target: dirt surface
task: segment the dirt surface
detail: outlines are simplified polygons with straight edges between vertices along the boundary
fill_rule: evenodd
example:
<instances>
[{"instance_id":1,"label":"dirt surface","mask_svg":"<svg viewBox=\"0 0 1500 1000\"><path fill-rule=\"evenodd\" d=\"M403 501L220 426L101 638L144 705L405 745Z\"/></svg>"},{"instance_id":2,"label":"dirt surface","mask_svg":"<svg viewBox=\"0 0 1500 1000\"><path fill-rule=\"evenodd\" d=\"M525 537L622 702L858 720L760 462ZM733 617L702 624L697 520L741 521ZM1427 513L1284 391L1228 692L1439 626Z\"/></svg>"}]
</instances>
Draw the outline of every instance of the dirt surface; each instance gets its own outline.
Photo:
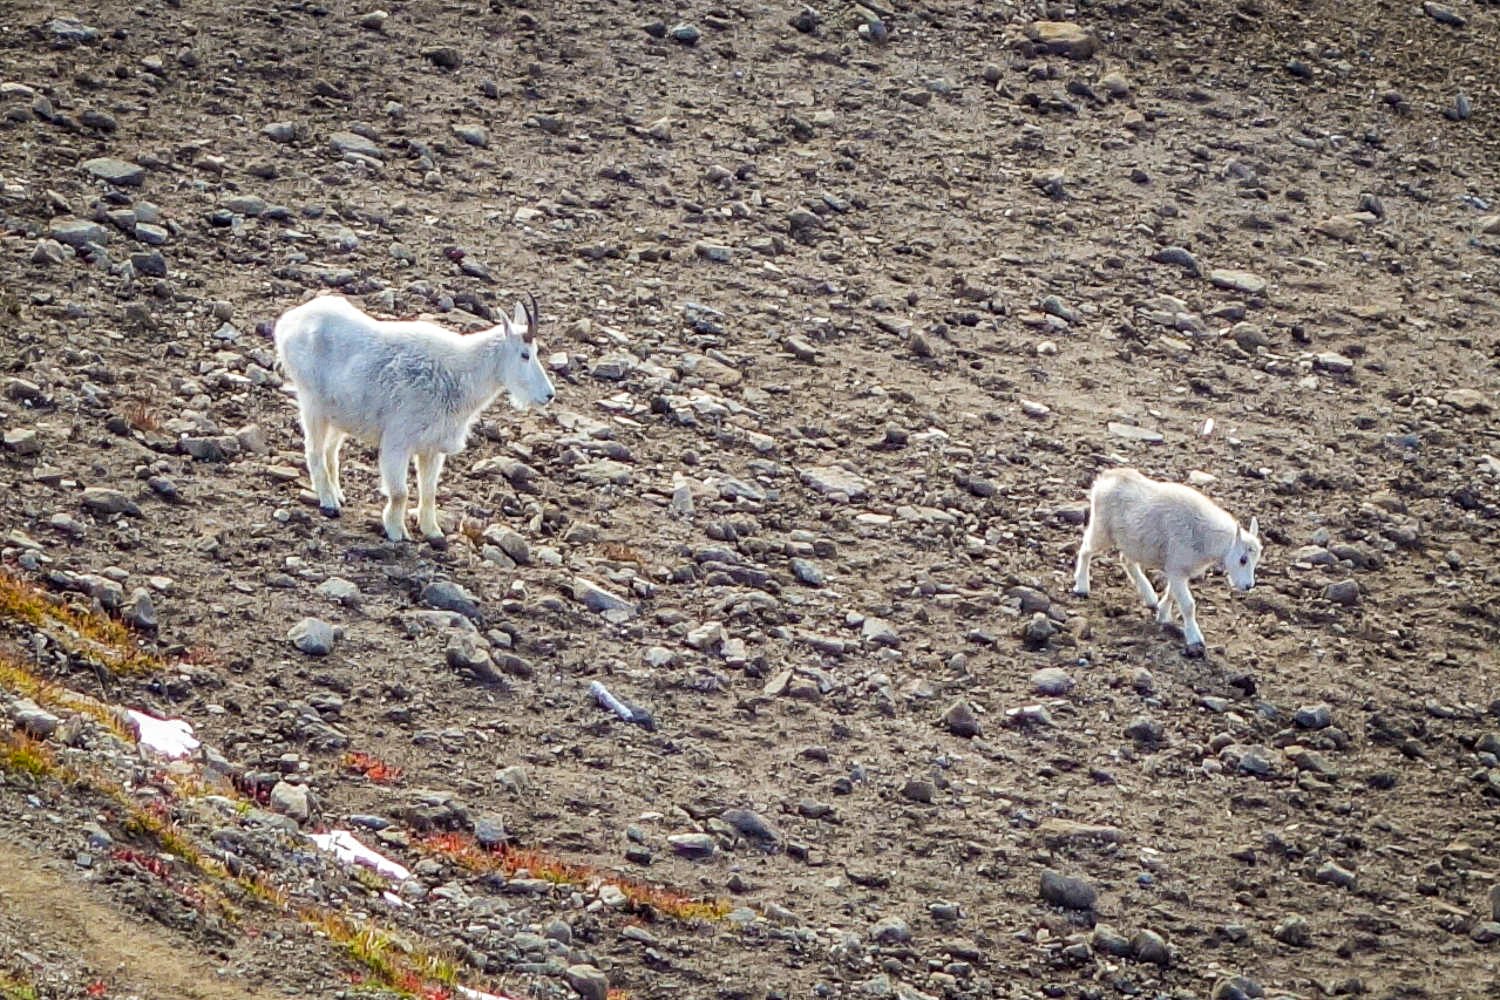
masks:
<instances>
[{"instance_id":1,"label":"dirt surface","mask_svg":"<svg viewBox=\"0 0 1500 1000\"><path fill-rule=\"evenodd\" d=\"M0 788L0 943L46 995L82 996L91 981L149 996L336 995L358 968L295 913L314 904L387 923L407 946L452 954L465 981L532 996L769 997L1500 997L1500 556L1500 325L1500 9L1492 4L1221 2L852 6L559 3L288 3L44 4L15 0L0 23L0 335L4 562L17 575L156 627L143 641L176 665L140 680L117 676L10 621L5 643L45 677L108 702L188 719L257 809L183 797L166 810L227 863L272 874L293 905L217 916L117 851L85 879L49 875L88 849L87 823L145 851L78 783L8 774ZM543 412L490 411L441 483L446 548L384 541L373 451L347 446L342 520L320 518L307 484L296 417L264 332L278 313L325 288L385 315L428 315L469 331L534 291L559 399ZM1069 593L1088 482L1115 463L1197 483L1267 541L1256 589L1233 596L1217 573L1194 586L1208 656L1188 660L1110 559L1096 560L1091 598ZM603 889L473 873L418 848L425 831L503 826L513 844L734 908L726 919L693 922L633 911ZM414 871L397 908L260 809L276 781L312 790L304 830L351 826ZM157 767L109 742L53 738L65 761L101 760L139 798ZM618 721L588 695L592 680L651 711L655 730ZM287 633L309 615L337 628L328 655L305 655ZM403 771L377 783L339 764L353 750ZM613 593L621 609L591 611L587 583Z\"/></svg>"},{"instance_id":2,"label":"dirt surface","mask_svg":"<svg viewBox=\"0 0 1500 1000\"><path fill-rule=\"evenodd\" d=\"M140 923L99 902L75 880L51 869L50 864L9 842L0 857L0 941L4 941L7 962L45 965L54 980L66 981L66 977L110 984L117 992L124 990L144 996L167 996L206 1000L268 996L248 983L222 981L216 968L197 954L190 944L159 928L143 934Z\"/></svg>"}]
</instances>

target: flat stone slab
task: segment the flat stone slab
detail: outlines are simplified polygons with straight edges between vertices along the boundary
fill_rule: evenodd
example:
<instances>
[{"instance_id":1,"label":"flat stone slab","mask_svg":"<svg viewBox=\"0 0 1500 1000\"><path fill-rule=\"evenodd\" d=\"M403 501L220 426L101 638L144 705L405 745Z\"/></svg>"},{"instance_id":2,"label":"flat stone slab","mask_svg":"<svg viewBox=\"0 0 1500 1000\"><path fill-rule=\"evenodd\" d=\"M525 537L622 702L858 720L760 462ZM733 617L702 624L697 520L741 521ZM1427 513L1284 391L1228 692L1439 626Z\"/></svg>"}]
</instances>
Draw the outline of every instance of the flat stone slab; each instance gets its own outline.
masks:
<instances>
[{"instance_id":1,"label":"flat stone slab","mask_svg":"<svg viewBox=\"0 0 1500 1000\"><path fill-rule=\"evenodd\" d=\"M111 157L102 157L88 160L81 165L85 171L95 177L121 187L141 187L146 174L145 168L137 164Z\"/></svg>"}]
</instances>

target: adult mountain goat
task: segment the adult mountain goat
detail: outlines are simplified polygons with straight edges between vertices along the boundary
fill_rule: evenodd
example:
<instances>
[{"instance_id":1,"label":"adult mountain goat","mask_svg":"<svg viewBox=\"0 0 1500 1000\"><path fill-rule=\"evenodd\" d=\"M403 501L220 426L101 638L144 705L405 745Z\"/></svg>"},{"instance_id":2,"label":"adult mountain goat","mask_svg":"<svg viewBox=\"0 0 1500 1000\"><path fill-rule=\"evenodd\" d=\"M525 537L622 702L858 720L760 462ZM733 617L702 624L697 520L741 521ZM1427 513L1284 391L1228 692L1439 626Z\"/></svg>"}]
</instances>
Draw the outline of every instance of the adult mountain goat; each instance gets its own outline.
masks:
<instances>
[{"instance_id":1,"label":"adult mountain goat","mask_svg":"<svg viewBox=\"0 0 1500 1000\"><path fill-rule=\"evenodd\" d=\"M1257 519L1252 517L1248 531L1242 531L1234 518L1202 494L1188 486L1149 479L1133 468L1109 469L1098 476L1091 487L1089 516L1076 561L1074 592L1085 597L1090 591L1089 572L1091 555L1118 548L1126 572L1161 625L1169 622L1174 601L1182 614L1187 656L1203 656L1205 642L1196 620L1195 603L1188 586L1189 579L1216 565L1221 566L1235 589L1248 592L1254 585L1254 573L1262 552ZM1162 570L1167 583L1160 594L1156 593L1144 569Z\"/></svg>"},{"instance_id":2,"label":"adult mountain goat","mask_svg":"<svg viewBox=\"0 0 1500 1000\"><path fill-rule=\"evenodd\" d=\"M342 297L327 294L290 309L277 320L273 335L280 365L296 389L310 477L323 514L336 518L345 499L339 483L339 448L349 435L378 448L385 505L382 518L387 536L394 541L406 540L407 466L415 456L418 486L418 525L424 537L435 542L441 539L435 493L445 458L464 449L473 420L504 390L518 410L552 401L556 391L537 357L535 299L530 310L518 303L513 318L503 316L500 325L466 336L429 322L379 320L368 315Z\"/></svg>"}]
</instances>

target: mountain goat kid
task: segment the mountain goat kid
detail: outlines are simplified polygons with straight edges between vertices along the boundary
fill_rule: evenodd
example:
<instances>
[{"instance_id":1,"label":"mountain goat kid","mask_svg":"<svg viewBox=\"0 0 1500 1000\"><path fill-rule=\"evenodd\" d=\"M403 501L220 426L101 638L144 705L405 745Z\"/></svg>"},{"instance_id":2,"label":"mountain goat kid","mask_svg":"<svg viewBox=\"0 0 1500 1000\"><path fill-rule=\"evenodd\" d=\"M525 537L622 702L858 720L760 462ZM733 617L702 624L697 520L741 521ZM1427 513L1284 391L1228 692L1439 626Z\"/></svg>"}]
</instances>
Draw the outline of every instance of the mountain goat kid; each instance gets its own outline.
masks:
<instances>
[{"instance_id":1,"label":"mountain goat kid","mask_svg":"<svg viewBox=\"0 0 1500 1000\"><path fill-rule=\"evenodd\" d=\"M1252 518L1248 531L1242 531L1234 518L1198 491L1184 485L1151 480L1132 468L1104 470L1096 479L1089 493L1089 516L1077 557L1073 593L1088 596L1090 559L1093 554L1118 548L1127 575L1131 578L1148 607L1155 609L1157 622L1164 625L1171 621L1170 603L1175 602L1182 614L1186 656L1196 657L1204 654L1204 639L1196 621L1195 602L1188 588L1188 580L1214 565L1221 565L1235 590L1248 591L1253 587L1255 570L1262 552L1257 519ZM1163 570L1167 583L1159 595L1155 591L1143 568Z\"/></svg>"},{"instance_id":2,"label":"mountain goat kid","mask_svg":"<svg viewBox=\"0 0 1500 1000\"><path fill-rule=\"evenodd\" d=\"M464 449L473 420L504 390L518 410L552 401L555 390L539 360L535 337L537 318L534 296L529 311L521 304L496 327L466 336L425 321L376 320L340 296L326 294L286 311L276 322L273 335L280 366L296 389L310 477L323 514L336 518L345 499L339 483L339 448L349 435L377 447L386 503L381 520L391 541L406 540L407 470L415 455L418 485L418 525L423 535L434 544L442 540L436 505L436 486L446 457Z\"/></svg>"}]
</instances>

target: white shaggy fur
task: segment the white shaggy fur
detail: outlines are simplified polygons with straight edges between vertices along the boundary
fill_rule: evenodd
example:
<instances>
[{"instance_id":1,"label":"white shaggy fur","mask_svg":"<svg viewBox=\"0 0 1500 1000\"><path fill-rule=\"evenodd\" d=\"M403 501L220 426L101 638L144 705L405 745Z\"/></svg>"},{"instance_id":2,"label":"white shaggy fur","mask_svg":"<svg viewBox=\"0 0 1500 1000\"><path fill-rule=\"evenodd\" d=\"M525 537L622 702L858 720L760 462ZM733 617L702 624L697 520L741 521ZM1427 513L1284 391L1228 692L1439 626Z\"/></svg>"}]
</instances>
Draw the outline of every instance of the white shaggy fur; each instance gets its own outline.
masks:
<instances>
[{"instance_id":1,"label":"white shaggy fur","mask_svg":"<svg viewBox=\"0 0 1500 1000\"><path fill-rule=\"evenodd\" d=\"M274 338L280 366L296 388L310 476L324 515L338 517L344 498L339 481L339 448L348 435L377 447L386 503L382 520L390 540L406 540L407 465L415 455L418 481L418 525L424 536L435 543L442 538L434 495L445 457L463 450L473 421L503 390L517 409L547 404L556 393L539 360L535 337L536 315L518 304L513 318L503 317L499 326L466 336L429 322L377 320L338 295L325 295L288 310L275 323Z\"/></svg>"},{"instance_id":2,"label":"white shaggy fur","mask_svg":"<svg viewBox=\"0 0 1500 1000\"><path fill-rule=\"evenodd\" d=\"M1170 622L1170 605L1175 602L1183 617L1187 655L1203 655L1204 640L1196 621L1194 600L1188 588L1188 580L1214 565L1222 566L1233 588L1246 592L1254 586L1254 573L1262 551L1257 519L1252 518L1248 531L1242 531L1233 517L1199 492L1185 485L1151 480L1130 467L1102 472L1091 487L1089 518L1077 556L1074 592L1085 597L1089 592L1089 564L1092 554L1118 548L1126 572L1161 625ZM1158 595L1143 569L1163 570L1167 584Z\"/></svg>"}]
</instances>

